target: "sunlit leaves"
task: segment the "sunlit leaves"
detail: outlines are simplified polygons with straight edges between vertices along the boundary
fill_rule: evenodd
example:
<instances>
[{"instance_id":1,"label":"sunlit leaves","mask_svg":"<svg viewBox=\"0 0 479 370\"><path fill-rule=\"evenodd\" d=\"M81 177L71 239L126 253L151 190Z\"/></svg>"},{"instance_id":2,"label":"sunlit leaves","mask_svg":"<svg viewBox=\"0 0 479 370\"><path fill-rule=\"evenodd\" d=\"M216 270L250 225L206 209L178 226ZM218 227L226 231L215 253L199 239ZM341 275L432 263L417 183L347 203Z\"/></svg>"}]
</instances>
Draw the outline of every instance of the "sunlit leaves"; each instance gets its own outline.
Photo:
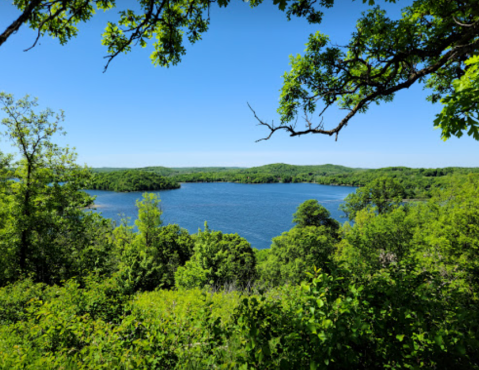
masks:
<instances>
[{"instance_id":1,"label":"sunlit leaves","mask_svg":"<svg viewBox=\"0 0 479 370\"><path fill-rule=\"evenodd\" d=\"M476 55L469 58L465 63L467 67L463 76L453 81L451 93L443 98L441 102L444 106L442 110L434 121L435 128L441 128L443 140L446 140L452 136L461 137L465 132L476 140L479 140L479 56Z\"/></svg>"},{"instance_id":2,"label":"sunlit leaves","mask_svg":"<svg viewBox=\"0 0 479 370\"><path fill-rule=\"evenodd\" d=\"M324 36L318 34L310 35L305 53L290 59L291 71L284 74L278 112L281 116L280 129L284 129L292 136L308 133L337 134L357 113L365 113L371 105L393 101L395 93L416 83L426 82L426 86L434 90L429 100L435 102L441 100L446 106L442 114L435 122L435 126L443 129L443 137L460 136L464 130L472 137L479 139L479 132L477 100L477 88L469 82L478 80L477 71L464 60L470 57L469 50L478 50L478 33L476 27L479 17L474 1L468 1L469 6L461 6L455 2L420 0L405 8L399 21L391 19L377 6L363 14L357 23L356 29L347 45L339 46L332 43ZM326 126L323 114L335 105L349 112L331 127ZM297 129L295 122L303 117L306 122L306 130ZM369 1L368 5L374 5L375 1ZM318 115L320 119L314 119L314 114Z\"/></svg>"}]
</instances>

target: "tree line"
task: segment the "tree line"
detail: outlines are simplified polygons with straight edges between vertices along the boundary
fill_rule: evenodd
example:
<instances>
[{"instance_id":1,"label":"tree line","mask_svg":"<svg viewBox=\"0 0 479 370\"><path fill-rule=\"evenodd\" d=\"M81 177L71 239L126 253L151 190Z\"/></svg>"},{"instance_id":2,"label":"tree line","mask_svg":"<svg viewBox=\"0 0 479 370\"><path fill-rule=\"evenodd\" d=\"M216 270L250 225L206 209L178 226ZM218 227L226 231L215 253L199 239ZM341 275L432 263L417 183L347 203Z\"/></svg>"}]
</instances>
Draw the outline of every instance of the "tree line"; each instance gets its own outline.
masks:
<instances>
[{"instance_id":1,"label":"tree line","mask_svg":"<svg viewBox=\"0 0 479 370\"><path fill-rule=\"evenodd\" d=\"M93 174L93 175L86 184L84 188L96 190L107 190L119 192L145 191L156 190L161 190L176 189L180 187L179 183L173 179L162 176L157 173L137 170L123 170L125 171L102 172Z\"/></svg>"},{"instance_id":2,"label":"tree line","mask_svg":"<svg viewBox=\"0 0 479 370\"><path fill-rule=\"evenodd\" d=\"M159 173L176 182L232 182L256 184L261 183L300 183L305 182L326 185L333 185L361 187L377 179L384 177L394 178L404 188L403 199L428 199L434 194L434 190L446 186L450 181L451 177L457 176L462 177L472 173L479 173L479 168L446 167L448 168L423 168L391 167L376 169L359 169L333 165L304 166L281 164L272 164L258 167L242 169L231 169L225 168L218 171L214 168L206 169L200 168L170 169L163 167L150 167L135 169L143 176L149 176L145 173ZM119 177L122 172L110 168L111 172L95 174L100 179L104 176ZM97 186L96 189L111 190L115 189L101 188ZM150 188L141 190L154 190ZM95 173L99 170L93 169Z\"/></svg>"}]
</instances>

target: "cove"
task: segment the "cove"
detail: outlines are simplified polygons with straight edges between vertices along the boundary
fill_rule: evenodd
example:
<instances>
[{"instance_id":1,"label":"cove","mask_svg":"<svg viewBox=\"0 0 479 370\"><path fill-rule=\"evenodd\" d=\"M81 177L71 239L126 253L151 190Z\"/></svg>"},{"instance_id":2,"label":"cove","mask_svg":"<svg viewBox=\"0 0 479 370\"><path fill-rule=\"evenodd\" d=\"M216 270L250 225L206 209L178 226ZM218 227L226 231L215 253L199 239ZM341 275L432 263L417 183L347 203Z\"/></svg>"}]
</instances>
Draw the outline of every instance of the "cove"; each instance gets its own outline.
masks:
<instances>
[{"instance_id":1,"label":"cove","mask_svg":"<svg viewBox=\"0 0 479 370\"><path fill-rule=\"evenodd\" d=\"M182 183L180 189L172 190L154 191L161 198L162 218L164 224L177 224L192 233L196 233L199 228L203 229L205 220L211 230L219 230L225 233L236 233L248 240L254 248L260 249L269 248L273 237L277 236L293 227L292 216L299 204L309 199L315 199L330 211L332 216L342 223L346 220L343 213L338 208L346 196L355 191L355 187L319 185L308 183L241 184L235 183ZM133 224L137 216L136 200L142 198L142 192L122 193L117 193L109 191L85 190L89 194L96 197L95 203L96 211L101 213L104 217L114 219L118 224L122 217L130 217L129 223Z\"/></svg>"}]
</instances>

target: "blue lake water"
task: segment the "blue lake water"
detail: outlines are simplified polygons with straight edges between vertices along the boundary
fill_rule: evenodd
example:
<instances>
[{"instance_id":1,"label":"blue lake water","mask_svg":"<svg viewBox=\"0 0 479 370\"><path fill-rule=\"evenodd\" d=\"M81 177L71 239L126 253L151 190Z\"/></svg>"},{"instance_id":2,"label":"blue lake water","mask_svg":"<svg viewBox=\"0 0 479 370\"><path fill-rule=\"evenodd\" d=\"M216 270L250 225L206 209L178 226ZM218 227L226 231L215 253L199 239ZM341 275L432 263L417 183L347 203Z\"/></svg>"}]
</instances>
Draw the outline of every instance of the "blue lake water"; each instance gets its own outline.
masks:
<instances>
[{"instance_id":1,"label":"blue lake water","mask_svg":"<svg viewBox=\"0 0 479 370\"><path fill-rule=\"evenodd\" d=\"M271 239L292 227L292 216L299 204L309 199L315 199L330 211L332 216L340 222L344 222L343 213L338 208L346 196L357 189L353 187L329 186L305 183L291 184L248 184L226 183L182 183L180 189L154 192L161 198L162 217L164 224L173 223L185 228L191 233L196 233L199 228L203 229L205 220L211 230L220 230L225 233L236 233L248 240L253 247L260 249L268 248L271 243ZM137 218L136 200L142 197L142 192L118 193L108 191L88 190L87 193L96 197L95 203L98 211L105 217L118 221L125 216L131 218L130 224Z\"/></svg>"}]
</instances>

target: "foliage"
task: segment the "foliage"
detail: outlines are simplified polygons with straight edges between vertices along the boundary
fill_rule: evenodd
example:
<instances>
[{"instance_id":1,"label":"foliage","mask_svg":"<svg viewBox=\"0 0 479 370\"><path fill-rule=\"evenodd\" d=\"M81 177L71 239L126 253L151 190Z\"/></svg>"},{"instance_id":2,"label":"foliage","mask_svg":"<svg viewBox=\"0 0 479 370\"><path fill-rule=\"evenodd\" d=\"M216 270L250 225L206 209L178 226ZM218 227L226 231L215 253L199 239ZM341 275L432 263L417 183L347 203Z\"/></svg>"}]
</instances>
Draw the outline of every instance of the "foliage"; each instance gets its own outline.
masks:
<instances>
[{"instance_id":1,"label":"foliage","mask_svg":"<svg viewBox=\"0 0 479 370\"><path fill-rule=\"evenodd\" d=\"M0 329L0 367L14 369L26 368L30 369L87 368L165 369L195 367L205 368L222 359L214 355L221 352L220 343L223 323L231 322L230 318L239 298L234 293L227 296L220 294L206 295L194 290L181 293L164 291L138 294L132 298L121 294L111 279L101 283L91 279L82 290L75 281L69 281L62 287L47 287L26 282L0 289L0 301L8 301L17 308L15 320L3 320ZM34 285L26 295L21 288Z\"/></svg>"},{"instance_id":2,"label":"foliage","mask_svg":"<svg viewBox=\"0 0 479 370\"><path fill-rule=\"evenodd\" d=\"M210 368L279 369L419 369L479 369L479 175L470 169L415 170L399 167L382 170L353 170L330 168L338 178L372 180L347 199L343 208L355 222L340 226L315 199L301 203L293 216L296 226L274 239L270 250L257 251L241 236L206 229L193 236L177 225L163 225L159 197L147 193L137 202L138 218L131 227L126 220L114 229L110 221L84 209L93 200L80 190L91 172L74 164L75 154L51 142L61 119L48 110L35 114L36 102L26 98L15 102L11 95L1 94L6 116L2 121L6 134L20 154L16 157L0 152L0 333L0 369L85 369L96 368L157 369ZM424 188L423 178L431 178L428 201L401 204L407 193L403 181L407 177L416 188ZM297 166L272 165L264 171L280 171L301 173ZM257 179L279 178L255 168ZM244 176L242 170L222 174ZM395 177L384 177L385 173L401 174Z\"/></svg>"},{"instance_id":3,"label":"foliage","mask_svg":"<svg viewBox=\"0 0 479 370\"><path fill-rule=\"evenodd\" d=\"M295 227L280 236L273 238L272 244L266 260L263 261L258 267L260 274L260 278L263 282L275 285L286 283L298 284L308 276L306 275L313 267L329 269L329 265L332 261L332 257L336 240L334 233L325 226L306 226L301 228Z\"/></svg>"},{"instance_id":4,"label":"foliage","mask_svg":"<svg viewBox=\"0 0 479 370\"><path fill-rule=\"evenodd\" d=\"M444 283L440 277L421 272L392 268L379 273L366 281L352 281L350 276L329 275L319 271L310 283L302 284L300 290L281 299L256 298L244 299L235 316L240 336L245 343L243 351L239 353L239 360L252 368L282 368L289 369L306 368L321 369L354 368L417 368L418 364L427 368L478 368L474 362L478 355L476 344L477 324L473 322L477 312L470 306L466 304L458 311L447 298L438 293ZM453 295L457 305L461 301L460 295Z\"/></svg>"},{"instance_id":5,"label":"foliage","mask_svg":"<svg viewBox=\"0 0 479 370\"><path fill-rule=\"evenodd\" d=\"M108 190L120 192L145 191L156 190L176 189L180 187L180 184L173 180L157 174L156 173L134 170L128 170L126 171L118 171L98 173L94 174L91 180L86 186L88 189L101 190Z\"/></svg>"},{"instance_id":6,"label":"foliage","mask_svg":"<svg viewBox=\"0 0 479 370\"><path fill-rule=\"evenodd\" d=\"M151 172L166 176L177 182L228 182L251 183L296 183L305 182L329 185L363 186L382 177L392 178L404 188L404 197L408 199L429 199L437 188L442 188L450 183L450 179L455 176L461 176L478 172L478 168L467 168L455 167L426 169L422 168L416 169L404 167L392 167L377 169L370 169L350 168L342 166L330 165L302 166L282 164L273 164L263 166L243 169L231 168L181 168L147 167L136 170ZM97 169L93 172L115 172L115 169Z\"/></svg>"},{"instance_id":7,"label":"foliage","mask_svg":"<svg viewBox=\"0 0 479 370\"><path fill-rule=\"evenodd\" d=\"M293 214L293 222L298 227L317 226L315 227L323 226L331 230L332 233L336 232L339 228L339 222L330 217L330 213L325 207L319 204L317 200L312 199L304 202L298 206L296 213Z\"/></svg>"},{"instance_id":8,"label":"foliage","mask_svg":"<svg viewBox=\"0 0 479 370\"><path fill-rule=\"evenodd\" d=\"M201 287L207 284L214 287L220 287L226 284L235 284L240 287L245 287L253 282L256 276L256 261L255 254L249 243L237 234L224 234L219 231L211 231L205 222L205 231L199 231L196 237L193 254L190 261L188 261L184 267L179 267L175 275L177 286L182 288Z\"/></svg>"},{"instance_id":9,"label":"foliage","mask_svg":"<svg viewBox=\"0 0 479 370\"><path fill-rule=\"evenodd\" d=\"M356 193L352 193L347 196L344 203L340 207L352 221L355 218L358 212L369 207L373 208L377 213L382 214L388 212L397 207L403 200L405 193L403 187L398 182L391 178L383 177L366 184L364 187L357 189Z\"/></svg>"},{"instance_id":10,"label":"foliage","mask_svg":"<svg viewBox=\"0 0 479 370\"><path fill-rule=\"evenodd\" d=\"M210 9L215 2L208 0L197 0L190 2L179 0L170 3L160 0L155 0L149 2L139 1L131 8L120 8L118 12L118 20L114 22L108 22L102 39L102 44L107 47L109 55L105 70L113 59L120 54L130 52L133 46L139 45L144 48L153 40L153 51L150 56L152 63L164 67L178 64L185 53L185 40L192 44L200 40L209 27L210 21ZM31 3L16 0L12 3L23 13L0 35L0 46L25 23L38 32L38 36L32 48L41 36L48 35L58 39L62 45L78 34L78 23L87 22L95 15L96 10L106 10L119 7L115 1L105 0L81 1L65 1L61 0L45 1L38 1ZM290 4L285 1L277 1L278 8L286 13L289 20L293 16L304 17L311 23L320 23L323 13L314 8L312 4L303 1ZM225 7L229 4L229 0L222 0L217 3L219 7ZM255 7L260 4L262 0L250 1L250 7ZM322 0L321 5L326 6L331 5L331 0Z\"/></svg>"},{"instance_id":11,"label":"foliage","mask_svg":"<svg viewBox=\"0 0 479 370\"><path fill-rule=\"evenodd\" d=\"M415 244L413 238L417 227L421 226L416 213L411 211L408 208L400 207L386 214L378 214L376 217L372 211L364 210L359 212L357 217L360 219L357 226L353 227L347 234L345 239L353 246L361 256L364 264L374 271L376 271L389 265L402 262L407 259L413 258L415 254Z\"/></svg>"},{"instance_id":12,"label":"foliage","mask_svg":"<svg viewBox=\"0 0 479 370\"><path fill-rule=\"evenodd\" d=\"M435 126L441 128L444 139L452 135L461 136L464 131L478 140L477 113L477 53L479 49L479 16L477 1L416 0L402 10L401 19L391 19L379 6L372 7L357 20L356 29L347 45L340 46L331 42L328 36L319 32L310 35L304 55L290 56L291 71L285 73L278 112L281 116L281 124L276 127L258 119L269 131L268 140L275 131L283 130L294 136L311 133L337 136L355 115L366 112L374 104L392 102L396 92L406 89L416 83L423 83L433 91L428 100L434 102L441 101L445 106L443 112L436 117ZM324 121L325 115L334 106L347 111L342 119L330 128ZM306 128L296 128L296 121L299 116L305 116ZM317 119L311 118L315 112L319 112ZM372 6L375 1L368 1Z\"/></svg>"},{"instance_id":13,"label":"foliage","mask_svg":"<svg viewBox=\"0 0 479 370\"><path fill-rule=\"evenodd\" d=\"M137 220L138 233L124 223L114 230L111 241L115 246L111 260L119 259L118 272L103 272L65 282L62 286L50 286L23 279L0 289L0 367L13 369L100 368L135 368L181 369L185 368L332 369L408 368L477 369L479 358L479 313L477 309L477 221L478 177L471 175L467 179L457 178L427 202L395 207L387 212L378 213L367 207L357 212L354 225L347 224L334 234L325 226L297 226L273 240L272 248L267 251L253 251L246 241L238 236L204 229L193 238L176 225L162 226L158 198L149 194L138 204L141 217ZM196 285L220 286L234 277L252 275L253 260L259 262L260 278L269 278L269 288L240 290L241 284L214 293L210 290L184 289ZM163 261L176 261L171 255L184 248L195 253L175 274L177 290L158 289L172 286L173 280L161 286L165 270L159 267Z\"/></svg>"},{"instance_id":14,"label":"foliage","mask_svg":"<svg viewBox=\"0 0 479 370\"><path fill-rule=\"evenodd\" d=\"M437 193L435 197L428 203L429 216L421 233L416 236L416 243L425 245L424 249L428 251L428 259L423 263L428 263L428 269L435 269L457 283L477 295L479 286L479 266L478 262L479 244L479 177L470 175L464 183L455 183L446 190Z\"/></svg>"},{"instance_id":15,"label":"foliage","mask_svg":"<svg viewBox=\"0 0 479 370\"><path fill-rule=\"evenodd\" d=\"M444 106L442 110L434 121L435 127L441 129L442 138L446 140L452 136L461 137L466 129L468 135L473 137L475 140L479 140L479 102L478 98L479 92L479 55L474 55L464 62L465 66L463 75L459 78L452 81L449 95L443 97L440 101Z\"/></svg>"},{"instance_id":16,"label":"foliage","mask_svg":"<svg viewBox=\"0 0 479 370\"><path fill-rule=\"evenodd\" d=\"M396 92L406 89L416 83L423 83L433 91L428 99L433 102L441 101L445 106L433 124L441 129L444 140L452 135L460 136L465 132L479 140L477 115L478 101L477 70L479 42L479 16L477 0L454 1L440 0L416 0L402 10L400 19L392 19L372 0L368 0L369 9L356 21L356 29L347 45L341 46L331 43L328 36L319 32L309 35L305 54L290 57L291 71L285 73L278 111L281 116L281 125L275 126L259 120L270 132L268 139L278 130L285 130L292 136L314 133L337 136L355 114L364 113L374 104L393 101ZM149 43L153 49L150 58L153 64L165 67L177 65L186 52L185 41L195 44L209 28L212 0L137 1L136 6L119 9L117 21L108 21L101 39L108 52L106 70L113 59L121 54L131 52L133 46L147 47ZM38 36L32 47L36 45L41 36L50 35L64 44L77 35L79 23L89 22L97 10L106 10L118 7L117 3L109 0L77 1L60 0L27 2L16 0L12 3L21 11L20 16L10 24L0 36L0 46L24 24L37 31ZM297 0L293 1L279 0L274 2L288 17L305 17L310 24L319 24L323 17L322 9L334 6L334 0ZM332 128L325 127L324 114L335 105L349 112ZM304 114L306 129L296 129L295 119ZM218 7L227 7L229 0L217 1ZM263 0L248 1L251 7L257 7ZM319 116L317 120L310 118L317 110Z\"/></svg>"},{"instance_id":17,"label":"foliage","mask_svg":"<svg viewBox=\"0 0 479 370\"><path fill-rule=\"evenodd\" d=\"M169 289L175 285L174 275L177 269L188 261L191 256L193 248L193 240L186 230L182 229L177 225L161 226L162 222L160 218L162 212L159 208L159 201L156 195L145 193L142 201L137 201L139 213L138 218L135 223L138 229L138 233L133 233L133 227L129 226L125 222L113 231L113 235L117 248L119 264L117 277L119 284L127 292L132 292L140 290L153 290L160 287Z\"/></svg>"},{"instance_id":18,"label":"foliage","mask_svg":"<svg viewBox=\"0 0 479 370\"><path fill-rule=\"evenodd\" d=\"M8 212L1 212L0 253L3 268L0 274L0 284L17 279L19 275L32 275L36 281L52 283L83 273L82 269L102 268L101 258L111 247L100 238L109 231L109 223L90 213L86 213L82 210L93 203L93 199L79 189L90 177L89 171L75 164L76 153L68 147L62 148L52 141L55 134L65 134L59 124L64 120L63 112L56 114L48 108L36 114L37 100L30 100L28 96L15 102L13 95L0 93L0 100L5 117L2 119L3 133L17 152L15 159L1 153L0 157L6 160L8 171L2 170L2 183L1 208ZM90 260L95 257L96 263ZM10 181L12 177L18 181Z\"/></svg>"}]
</instances>

